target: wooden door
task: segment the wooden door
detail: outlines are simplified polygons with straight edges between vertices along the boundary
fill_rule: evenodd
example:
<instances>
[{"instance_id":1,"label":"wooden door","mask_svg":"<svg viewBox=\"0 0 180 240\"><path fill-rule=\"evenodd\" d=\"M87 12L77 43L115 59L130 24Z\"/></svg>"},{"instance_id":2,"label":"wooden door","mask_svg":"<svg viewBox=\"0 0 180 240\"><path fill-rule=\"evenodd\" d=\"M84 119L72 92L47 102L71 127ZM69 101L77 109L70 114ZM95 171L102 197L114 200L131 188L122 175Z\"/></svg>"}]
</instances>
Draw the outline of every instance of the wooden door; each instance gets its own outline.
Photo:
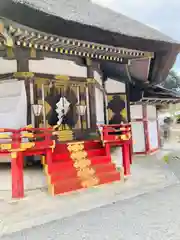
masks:
<instances>
[{"instance_id":1,"label":"wooden door","mask_svg":"<svg viewBox=\"0 0 180 240\"><path fill-rule=\"evenodd\" d=\"M57 81L50 86L48 81L40 81L36 81L37 94L37 98L38 102L44 106L43 110L43 116L41 117L40 126L52 127L57 125L58 121L57 104L62 98L69 103L69 108L65 115L63 116L62 125L67 129L75 130L82 129L86 130L89 126L88 121L88 109L85 114L81 119L77 110L77 104L81 104L88 105L86 96L87 86L81 83L76 83ZM89 106L86 107L89 109Z\"/></svg>"}]
</instances>

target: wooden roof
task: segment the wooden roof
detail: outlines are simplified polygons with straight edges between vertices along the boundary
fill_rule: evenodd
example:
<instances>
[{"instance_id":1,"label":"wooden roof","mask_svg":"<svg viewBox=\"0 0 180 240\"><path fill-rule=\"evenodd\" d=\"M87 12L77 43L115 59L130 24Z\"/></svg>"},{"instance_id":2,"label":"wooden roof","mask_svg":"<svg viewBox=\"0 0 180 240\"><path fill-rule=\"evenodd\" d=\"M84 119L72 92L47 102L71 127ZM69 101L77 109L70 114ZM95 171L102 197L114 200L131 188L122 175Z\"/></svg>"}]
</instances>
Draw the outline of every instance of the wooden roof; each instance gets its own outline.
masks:
<instances>
[{"instance_id":1,"label":"wooden roof","mask_svg":"<svg viewBox=\"0 0 180 240\"><path fill-rule=\"evenodd\" d=\"M150 70L149 81L158 83L164 81L175 60L180 48L180 44L176 41L158 31L118 13L114 12L111 10L92 3L90 0L0 0L0 16L4 17L21 24L45 33L79 40L116 47L120 47L137 50L155 53L155 58L151 63Z\"/></svg>"},{"instance_id":2,"label":"wooden roof","mask_svg":"<svg viewBox=\"0 0 180 240\"><path fill-rule=\"evenodd\" d=\"M31 7L37 10L42 11L50 15L59 17L63 19L68 21L77 22L84 25L91 26L108 31L122 34L128 36L154 40L168 42L172 43L176 43L176 41L155 29L143 24L124 15L103 7L91 2L90 0L13 0L14 2L26 5Z\"/></svg>"},{"instance_id":3,"label":"wooden roof","mask_svg":"<svg viewBox=\"0 0 180 240\"><path fill-rule=\"evenodd\" d=\"M139 92L136 89L137 93L136 98L132 99L131 97L131 104L135 104L135 103L139 102L143 103L144 102L155 104L160 103L176 103L180 102L180 95L177 93L171 90L164 88L160 86L148 86L147 84L146 88L143 89L143 91L141 91L141 95L138 87ZM138 100L138 97L140 98ZM139 94L139 96L137 95Z\"/></svg>"},{"instance_id":4,"label":"wooden roof","mask_svg":"<svg viewBox=\"0 0 180 240\"><path fill-rule=\"evenodd\" d=\"M102 61L104 60L110 62L116 62L122 64L130 64L130 60L141 59L148 59L154 57L154 53L137 50L129 49L120 47L116 47L102 44L74 39L64 37L50 34L43 32L38 31L34 29L27 27L12 21L8 19L2 18L0 21L0 43L9 46L11 43L12 47L19 46L26 48L48 52L53 52L57 54L61 54L78 56L86 58L97 59Z\"/></svg>"}]
</instances>

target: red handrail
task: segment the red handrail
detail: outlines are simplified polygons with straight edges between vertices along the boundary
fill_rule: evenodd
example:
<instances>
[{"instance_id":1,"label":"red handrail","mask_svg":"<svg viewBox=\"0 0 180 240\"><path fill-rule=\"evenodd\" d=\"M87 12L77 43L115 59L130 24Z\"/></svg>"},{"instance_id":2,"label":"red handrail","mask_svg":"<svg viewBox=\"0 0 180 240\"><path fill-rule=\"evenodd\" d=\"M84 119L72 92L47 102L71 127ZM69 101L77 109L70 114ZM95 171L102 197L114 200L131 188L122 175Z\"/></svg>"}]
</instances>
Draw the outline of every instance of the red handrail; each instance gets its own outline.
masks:
<instances>
[{"instance_id":1,"label":"red handrail","mask_svg":"<svg viewBox=\"0 0 180 240\"><path fill-rule=\"evenodd\" d=\"M111 156L111 152L110 150L111 146L121 146L122 148L123 165L124 169L124 175L130 175L131 154L132 139L131 126L130 124L113 124L111 125L100 125L100 127L102 127L101 135L101 139L105 147L107 156L108 155Z\"/></svg>"},{"instance_id":2,"label":"red handrail","mask_svg":"<svg viewBox=\"0 0 180 240\"><path fill-rule=\"evenodd\" d=\"M20 129L10 129L6 128L4 129L0 128L0 154L11 154L11 163L12 185L12 198L24 198L24 192L23 171L23 162L24 156L33 155L41 155L43 154L47 156L47 161L51 161L52 152L55 147L55 142L53 139L53 129L41 128L29 128L25 127Z\"/></svg>"}]
</instances>

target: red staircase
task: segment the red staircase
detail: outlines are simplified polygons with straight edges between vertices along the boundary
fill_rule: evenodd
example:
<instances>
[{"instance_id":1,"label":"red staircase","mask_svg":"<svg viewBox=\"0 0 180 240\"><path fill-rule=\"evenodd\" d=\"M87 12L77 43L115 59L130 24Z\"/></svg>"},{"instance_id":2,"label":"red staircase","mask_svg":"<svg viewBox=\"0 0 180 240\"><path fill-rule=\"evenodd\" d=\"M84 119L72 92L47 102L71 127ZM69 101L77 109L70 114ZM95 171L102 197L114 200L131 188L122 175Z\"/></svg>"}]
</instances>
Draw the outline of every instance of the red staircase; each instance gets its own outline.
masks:
<instances>
[{"instance_id":1,"label":"red staircase","mask_svg":"<svg viewBox=\"0 0 180 240\"><path fill-rule=\"evenodd\" d=\"M111 162L111 157L107 155L105 149L102 145L100 141L87 141L83 142L75 142L63 144L57 144L52 155L52 161L43 161L44 168L48 179L48 184L49 190L53 195L65 193L66 192L78 190L78 189L91 187L120 180L120 173L116 169L115 165Z\"/></svg>"}]
</instances>

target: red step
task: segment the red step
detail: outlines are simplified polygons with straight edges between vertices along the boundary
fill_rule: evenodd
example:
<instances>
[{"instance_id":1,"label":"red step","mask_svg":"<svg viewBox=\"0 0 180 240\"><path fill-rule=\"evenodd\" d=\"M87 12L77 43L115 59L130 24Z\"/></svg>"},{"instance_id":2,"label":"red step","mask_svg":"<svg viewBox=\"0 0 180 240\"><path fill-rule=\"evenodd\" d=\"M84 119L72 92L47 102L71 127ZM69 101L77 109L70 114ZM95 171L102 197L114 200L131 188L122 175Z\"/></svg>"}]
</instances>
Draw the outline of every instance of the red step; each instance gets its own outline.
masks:
<instances>
[{"instance_id":1,"label":"red step","mask_svg":"<svg viewBox=\"0 0 180 240\"><path fill-rule=\"evenodd\" d=\"M111 172L117 172L117 170L115 164L111 163L107 164L97 165L93 166L93 168L96 172L96 174L104 173L108 172L106 173Z\"/></svg>"},{"instance_id":2,"label":"red step","mask_svg":"<svg viewBox=\"0 0 180 240\"><path fill-rule=\"evenodd\" d=\"M82 188L80 180L76 178L72 179L68 179L64 181L59 182L55 184L54 183L53 189L54 187L54 195L60 194L73 191L77 190Z\"/></svg>"},{"instance_id":3,"label":"red step","mask_svg":"<svg viewBox=\"0 0 180 240\"><path fill-rule=\"evenodd\" d=\"M74 168L70 168L72 169L68 169L60 172L59 171L57 172L53 172L49 175L51 175L51 184L55 184L56 182L61 181L67 180L67 181L72 178L77 178L77 170ZM116 168L114 164L108 163L110 164L100 165L96 165L92 167L96 172L96 175L99 174L109 173L116 172Z\"/></svg>"},{"instance_id":4,"label":"red step","mask_svg":"<svg viewBox=\"0 0 180 240\"><path fill-rule=\"evenodd\" d=\"M118 172L113 172L109 173L105 173L97 174L98 179L99 177L100 183L100 184L104 184L116 181L120 181L121 177L120 178L120 173Z\"/></svg>"},{"instance_id":5,"label":"red step","mask_svg":"<svg viewBox=\"0 0 180 240\"><path fill-rule=\"evenodd\" d=\"M52 161L55 162L65 162L72 161L71 157L70 156L69 152L67 153L53 153L53 157Z\"/></svg>"},{"instance_id":6,"label":"red step","mask_svg":"<svg viewBox=\"0 0 180 240\"><path fill-rule=\"evenodd\" d=\"M67 181L69 181L69 179L77 178L77 172L75 168L74 168L61 172L52 173L50 179L51 177L51 184L54 184L58 182L66 180Z\"/></svg>"},{"instance_id":7,"label":"red step","mask_svg":"<svg viewBox=\"0 0 180 240\"><path fill-rule=\"evenodd\" d=\"M91 159L91 164L92 166L102 164L107 164L111 162L111 157L107 156L97 156L95 157L89 157L90 161Z\"/></svg>"},{"instance_id":8,"label":"red step","mask_svg":"<svg viewBox=\"0 0 180 240\"><path fill-rule=\"evenodd\" d=\"M68 149L67 148L67 144L65 143L57 143L55 149L54 148L54 153L61 153L59 154L69 153Z\"/></svg>"},{"instance_id":9,"label":"red step","mask_svg":"<svg viewBox=\"0 0 180 240\"><path fill-rule=\"evenodd\" d=\"M84 149L86 150L93 149L102 148L102 146L101 141L97 140L98 141L94 141L90 140L91 141L85 141L84 144ZM69 152L67 146L68 148L68 144L64 143L60 143L56 144L56 146L54 152L57 153L67 153Z\"/></svg>"},{"instance_id":10,"label":"red step","mask_svg":"<svg viewBox=\"0 0 180 240\"><path fill-rule=\"evenodd\" d=\"M51 164L48 164L48 173L51 174L53 173L65 171L70 169L74 168L73 163L74 165L73 161L68 161L70 162L55 162Z\"/></svg>"},{"instance_id":11,"label":"red step","mask_svg":"<svg viewBox=\"0 0 180 240\"><path fill-rule=\"evenodd\" d=\"M77 174L77 170L74 166L74 162L70 155L70 153L67 148L69 146L66 144L57 144L53 156L52 162L45 166L48 171L49 176L50 174L51 183L54 189L54 194L61 194L67 192L74 191L82 188L81 181ZM100 141L84 141L84 149L87 153L87 157L91 162L90 168L92 167L95 171L95 176L100 179L99 185L116 181L120 181L120 174L117 170L115 164L112 164L111 157L106 155L106 152Z\"/></svg>"},{"instance_id":12,"label":"red step","mask_svg":"<svg viewBox=\"0 0 180 240\"><path fill-rule=\"evenodd\" d=\"M94 149L102 148L102 146L101 141L97 140L98 141L85 141L84 144L84 148L85 150Z\"/></svg>"},{"instance_id":13,"label":"red step","mask_svg":"<svg viewBox=\"0 0 180 240\"><path fill-rule=\"evenodd\" d=\"M67 153L53 153L53 160L51 161L56 162L63 162L72 161L71 156L70 158L70 154L69 152ZM91 149L87 151L87 156L90 157L101 156L105 156L105 149L103 148L99 148L101 149Z\"/></svg>"},{"instance_id":14,"label":"red step","mask_svg":"<svg viewBox=\"0 0 180 240\"><path fill-rule=\"evenodd\" d=\"M104 148L100 148L98 149L91 149L86 151L88 155L88 157L94 157L101 156L105 156L106 154L105 149Z\"/></svg>"},{"instance_id":15,"label":"red step","mask_svg":"<svg viewBox=\"0 0 180 240\"><path fill-rule=\"evenodd\" d=\"M68 192L77 190L82 188L82 187L80 179L74 178L66 180L57 182L54 185L54 194L60 194ZM99 179L100 180L99 185L104 184L110 183L111 182L120 181L120 173L116 172L113 172L109 173L101 174L97 176Z\"/></svg>"},{"instance_id":16,"label":"red step","mask_svg":"<svg viewBox=\"0 0 180 240\"><path fill-rule=\"evenodd\" d=\"M59 162L53 162L48 164L48 170L49 174L54 173L52 172L57 172L66 170L72 168L74 168L73 164L75 163L71 160L72 161L63 162L65 161ZM95 165L103 164L107 164L111 162L111 158L107 156L98 156L96 157L89 158L90 162L91 160L91 166L93 167Z\"/></svg>"}]
</instances>

